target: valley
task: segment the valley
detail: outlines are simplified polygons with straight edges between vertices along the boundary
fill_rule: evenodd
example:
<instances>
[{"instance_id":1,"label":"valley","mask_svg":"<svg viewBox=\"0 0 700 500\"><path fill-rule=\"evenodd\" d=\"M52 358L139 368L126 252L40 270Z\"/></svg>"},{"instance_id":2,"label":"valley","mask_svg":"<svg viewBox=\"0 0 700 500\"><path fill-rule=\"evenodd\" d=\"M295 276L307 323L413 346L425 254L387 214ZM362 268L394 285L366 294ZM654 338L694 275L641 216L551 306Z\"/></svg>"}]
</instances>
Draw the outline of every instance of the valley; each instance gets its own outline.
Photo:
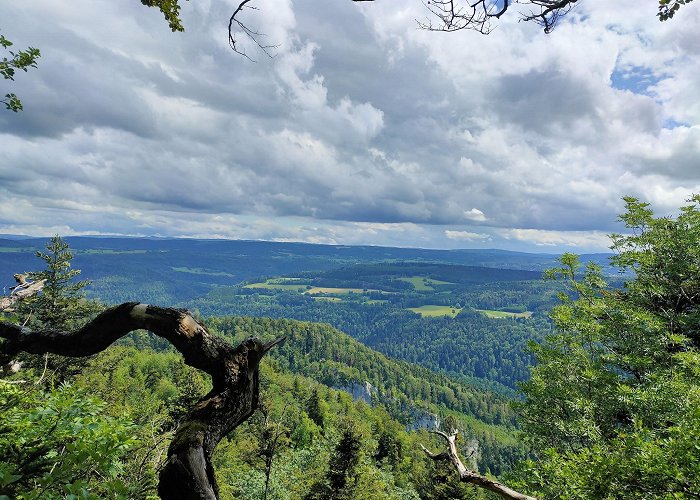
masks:
<instances>
[{"instance_id":1,"label":"valley","mask_svg":"<svg viewBox=\"0 0 700 500\"><path fill-rule=\"evenodd\" d=\"M483 472L502 473L525 455L509 402L516 394L517 383L527 379L532 359L525 347L530 340L540 340L551 328L547 315L561 289L554 283L543 281L541 271L554 257L486 251L454 252L284 244L258 242L89 238L70 238L75 253L74 264L91 283L87 294L109 304L132 300L186 308L205 318L210 329L236 343L253 334L265 340L285 335L287 342L272 352L265 366L284 379L303 376L307 394L315 384L350 394L356 403L382 407L390 419L412 433L433 429L449 417L479 449L474 466ZM0 259L0 271L6 276L35 268L38 263L32 253L41 248L43 240L0 240L4 258ZM165 354L171 349L158 338L141 332L119 342L123 346ZM271 386L270 400L285 399Z\"/></svg>"}]
</instances>

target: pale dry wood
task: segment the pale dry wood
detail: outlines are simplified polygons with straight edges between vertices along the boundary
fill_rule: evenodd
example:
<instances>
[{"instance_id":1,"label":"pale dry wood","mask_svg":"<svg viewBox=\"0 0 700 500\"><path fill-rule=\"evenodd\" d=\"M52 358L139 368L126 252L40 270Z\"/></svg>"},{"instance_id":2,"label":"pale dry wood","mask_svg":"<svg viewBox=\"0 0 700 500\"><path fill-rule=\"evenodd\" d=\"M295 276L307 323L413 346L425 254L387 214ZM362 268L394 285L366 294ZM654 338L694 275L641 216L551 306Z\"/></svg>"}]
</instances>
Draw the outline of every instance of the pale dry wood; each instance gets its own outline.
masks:
<instances>
[{"instance_id":1,"label":"pale dry wood","mask_svg":"<svg viewBox=\"0 0 700 500\"><path fill-rule=\"evenodd\" d=\"M26 281L26 275L20 275L18 274L14 276L18 283L18 285L12 289L12 293L8 296L0 297L0 312L9 309L12 305L21 300L38 293L43 290L46 280L42 280L34 282L30 282Z\"/></svg>"},{"instance_id":2,"label":"pale dry wood","mask_svg":"<svg viewBox=\"0 0 700 500\"><path fill-rule=\"evenodd\" d=\"M454 465L460 477L460 481L465 482L498 494L505 498L513 500L537 500L536 498L516 491L506 486L499 482L482 475L465 467L458 455L456 443L457 432L450 434L440 431L432 431L436 434L440 436L447 442L448 446L447 451L439 453L431 453L425 446L420 445L424 452L432 459L438 461L449 461Z\"/></svg>"},{"instance_id":3,"label":"pale dry wood","mask_svg":"<svg viewBox=\"0 0 700 500\"><path fill-rule=\"evenodd\" d=\"M45 331L34 331L22 326L0 321L0 337L6 340L0 347L0 362L7 362L20 352L39 354L49 353L75 357L89 356L102 351L118 339L137 329L146 329L167 340L182 354L186 363L209 374L212 380L213 389L198 402L178 427L168 450L168 458L160 474L158 492L163 500L214 500L218 498L218 488L211 461L212 454L219 441L250 416L257 406L259 397L259 363L266 352L284 339L264 343L255 337L247 339L235 347L224 340L209 333L206 328L186 311L137 303L125 303L106 310L80 329L73 332Z\"/></svg>"}]
</instances>

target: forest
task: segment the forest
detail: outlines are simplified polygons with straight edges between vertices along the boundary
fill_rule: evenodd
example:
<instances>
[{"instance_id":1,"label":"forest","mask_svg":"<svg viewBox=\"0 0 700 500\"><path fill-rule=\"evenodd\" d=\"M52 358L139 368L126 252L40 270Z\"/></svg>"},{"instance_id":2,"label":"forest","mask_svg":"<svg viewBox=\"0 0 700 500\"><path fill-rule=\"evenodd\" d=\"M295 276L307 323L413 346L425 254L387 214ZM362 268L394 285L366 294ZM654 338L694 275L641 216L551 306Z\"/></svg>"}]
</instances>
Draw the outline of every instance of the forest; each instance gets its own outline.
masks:
<instances>
[{"instance_id":1,"label":"forest","mask_svg":"<svg viewBox=\"0 0 700 500\"><path fill-rule=\"evenodd\" d=\"M251 334L264 340L286 338L284 343L273 348L260 367L260 398L255 412L223 437L212 458L221 498L483 498L490 495L468 476L456 474L450 461L432 460L420 446L439 450L445 445L431 430L458 436L457 449L469 469L539 498L691 498L700 494L700 463L696 449L700 431L700 358L697 335L700 255L700 198L695 197L675 219L655 216L647 204L628 197L627 210L621 217L631 233L611 236L615 253L611 263L627 274L624 284L613 286L594 262L582 267L577 256L565 254L546 276L561 288L546 330L528 341L529 377L522 378L515 395L498 394L451 374L449 368L431 359L431 350L412 337L415 355L428 368L387 357L324 323L245 316L202 316L200 320L213 335L235 346ZM16 301L5 312L0 332L4 365L0 401L0 487L4 498L147 498L156 494L158 475L168 457L169 440L212 386L212 379L188 364L167 341L142 329L134 332L103 352L87 357L22 354L24 342L49 332L74 331L107 306L85 294L88 281L78 281L71 248L57 236L38 255L45 267L23 280L45 283L42 292ZM453 329L442 339L435 330L428 330L438 345L448 339L478 339L479 328L465 333ZM520 324L523 320L491 319L472 312L453 317L457 324L486 321ZM386 330L375 332L376 340L396 345ZM491 332L503 342L506 332L497 328ZM464 347L456 343L443 352L460 352ZM451 318L428 319L438 327ZM12 336L19 327L26 340Z\"/></svg>"},{"instance_id":2,"label":"forest","mask_svg":"<svg viewBox=\"0 0 700 500\"><path fill-rule=\"evenodd\" d=\"M397 4L359 0L320 4L314 0L208 2L76 0L68 6L58 2L16 2L4 6L0 50L4 113L0 113L0 433L0 500L399 500L700 499L700 200L697 161L700 149L698 2L683 0L588 2L580 0L435 0Z\"/></svg>"}]
</instances>

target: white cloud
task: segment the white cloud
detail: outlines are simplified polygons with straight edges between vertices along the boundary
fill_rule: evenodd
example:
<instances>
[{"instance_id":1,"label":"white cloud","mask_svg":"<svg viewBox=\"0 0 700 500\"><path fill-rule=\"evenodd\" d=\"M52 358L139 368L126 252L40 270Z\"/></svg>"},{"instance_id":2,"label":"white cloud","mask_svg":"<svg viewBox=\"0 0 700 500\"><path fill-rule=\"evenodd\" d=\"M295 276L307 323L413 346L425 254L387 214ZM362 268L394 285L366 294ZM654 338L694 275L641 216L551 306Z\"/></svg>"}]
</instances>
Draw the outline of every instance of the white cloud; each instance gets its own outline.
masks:
<instances>
[{"instance_id":1,"label":"white cloud","mask_svg":"<svg viewBox=\"0 0 700 500\"><path fill-rule=\"evenodd\" d=\"M475 241L492 240L491 236L487 234L464 231L450 230L445 230L445 236L452 240Z\"/></svg>"},{"instance_id":2,"label":"white cloud","mask_svg":"<svg viewBox=\"0 0 700 500\"><path fill-rule=\"evenodd\" d=\"M473 221L477 221L481 222L486 220L486 217L484 213L480 210L476 208L472 208L471 210L465 211L464 210L464 214L465 218Z\"/></svg>"},{"instance_id":3,"label":"white cloud","mask_svg":"<svg viewBox=\"0 0 700 500\"><path fill-rule=\"evenodd\" d=\"M247 13L251 24L279 46L273 59L257 53L255 65L233 54L226 44L226 21L233 5L227 2L184 2L185 34L171 34L158 11L133 3L116 6L107 0L76 0L69 10L47 0L9 4L3 11L3 33L22 47L37 46L43 50L38 68L20 76L10 89L24 98L25 112L0 114L3 160L0 164L0 197L24 208L0 214L0 230L64 226L70 231L250 237L431 246L485 243L488 239L473 237L487 230L496 245L600 246L606 232L613 230L623 194L639 196L656 204L660 213L670 214L693 192L700 192L700 43L697 36L700 4L690 3L670 22L658 23L653 5L633 1L585 2L550 36L510 15L488 38L466 31L443 36L415 29L414 19L426 15L422 2L356 4L348 1L320 5L316 0L286 1ZM651 85L637 92L614 86L612 79L641 72ZM264 231L240 223L253 217ZM36 24L38 18L52 18L52 23Z\"/></svg>"},{"instance_id":4,"label":"white cloud","mask_svg":"<svg viewBox=\"0 0 700 500\"><path fill-rule=\"evenodd\" d=\"M538 246L598 248L601 252L610 248L610 241L609 236L605 233L594 231L554 231L531 229L511 229L502 231L502 236L506 239L513 239L534 244Z\"/></svg>"}]
</instances>

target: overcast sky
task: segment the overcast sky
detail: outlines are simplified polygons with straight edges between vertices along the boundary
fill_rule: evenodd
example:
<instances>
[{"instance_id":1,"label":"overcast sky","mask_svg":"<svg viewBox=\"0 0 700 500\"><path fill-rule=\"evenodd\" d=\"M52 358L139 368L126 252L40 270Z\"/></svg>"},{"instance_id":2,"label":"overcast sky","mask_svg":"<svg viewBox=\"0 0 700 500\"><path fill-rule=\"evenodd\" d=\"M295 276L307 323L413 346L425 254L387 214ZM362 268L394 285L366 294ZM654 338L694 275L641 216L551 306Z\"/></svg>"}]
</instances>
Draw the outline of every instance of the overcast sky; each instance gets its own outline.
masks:
<instances>
[{"instance_id":1,"label":"overcast sky","mask_svg":"<svg viewBox=\"0 0 700 500\"><path fill-rule=\"evenodd\" d=\"M512 13L487 37L474 32L434 33L417 29L415 20L427 17L421 1L353 3L348 0L257 0L245 19L277 46L272 59L248 46L255 64L233 53L227 46L226 25L235 2L194 0L182 4L185 33L171 33L158 10L144 8L137 0L3 1L0 31L20 48L31 45L42 49L38 68L2 84L0 95L15 91L26 105L23 113L0 112L0 233L37 235L116 234L251 239L444 248L500 248L548 252L605 250L627 194L651 202L658 213L670 214L700 187L700 1L687 5L670 22L657 22L655 0L583 0L550 36Z\"/></svg>"}]
</instances>

